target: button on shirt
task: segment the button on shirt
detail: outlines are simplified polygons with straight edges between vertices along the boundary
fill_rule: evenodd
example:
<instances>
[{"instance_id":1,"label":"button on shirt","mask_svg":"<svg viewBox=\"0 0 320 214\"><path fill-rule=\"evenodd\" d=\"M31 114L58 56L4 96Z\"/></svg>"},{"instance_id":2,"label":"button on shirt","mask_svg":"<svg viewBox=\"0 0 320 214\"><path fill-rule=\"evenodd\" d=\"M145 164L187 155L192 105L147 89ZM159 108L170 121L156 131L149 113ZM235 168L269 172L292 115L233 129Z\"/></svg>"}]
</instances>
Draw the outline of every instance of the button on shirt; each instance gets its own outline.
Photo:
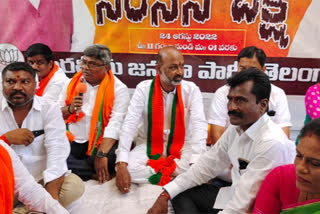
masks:
<instances>
[{"instance_id":1,"label":"button on shirt","mask_svg":"<svg viewBox=\"0 0 320 214\"><path fill-rule=\"evenodd\" d=\"M44 130L44 134L34 138L34 140L29 146L19 145L11 145L12 148L17 154L30 173L34 176L37 181L43 179L45 184L62 176L68 171L66 160L70 152L70 146L65 133L65 126L61 111L57 104L50 103L44 99L35 95L33 101L32 107L23 122L21 128L26 128L31 131L38 130ZM11 131L19 128L15 120L12 109L9 106L4 96L1 103L0 119L0 135L2 135L9 131Z\"/></svg>"},{"instance_id":2,"label":"button on shirt","mask_svg":"<svg viewBox=\"0 0 320 214\"><path fill-rule=\"evenodd\" d=\"M108 124L105 128L103 135L103 138L111 138L117 140L119 139L119 135L122 122L127 111L127 109L130 100L129 93L127 86L122 83L115 75L114 77L115 81L114 88L114 101L113 106ZM96 97L99 85L93 86L86 82L87 88L86 92L83 96L83 104L81 110L85 115L83 119L82 119L76 123L70 123L69 128L70 132L75 136L75 141L78 143L85 143L89 138L89 134L91 122L92 113L94 108ZM60 95L59 99L59 103L60 107L64 107L65 103L66 95L68 84L66 84Z\"/></svg>"},{"instance_id":3,"label":"button on shirt","mask_svg":"<svg viewBox=\"0 0 320 214\"><path fill-rule=\"evenodd\" d=\"M7 144L0 140L0 146L4 147L10 155L12 163L14 174L14 193L18 196L18 200L22 202L30 208L30 209L48 213L49 214L65 214L69 212L63 208L58 201L53 199L49 193L39 184L35 180L30 174L26 168L22 163L19 158L16 154Z\"/></svg>"},{"instance_id":4,"label":"button on shirt","mask_svg":"<svg viewBox=\"0 0 320 214\"><path fill-rule=\"evenodd\" d=\"M185 142L181 152L182 155L180 160L176 159L177 166L176 173L181 170L184 171L189 167L190 162L194 162L200 154L206 150L207 126L204 114L201 93L199 89L194 83L183 80L181 84L182 97L184 105L185 121ZM148 120L148 102L150 85L152 80L146 80L137 85L129 106L128 111L121 132L119 146L117 152L117 161L128 162L132 142L138 126L138 134L135 142L138 148L140 144L146 144L147 140ZM170 128L172 104L175 91L167 93L163 90L164 112L164 147L166 148L168 137L170 132ZM164 148L164 156L166 157L165 150ZM147 155L146 152L142 155Z\"/></svg>"},{"instance_id":5,"label":"button on shirt","mask_svg":"<svg viewBox=\"0 0 320 214\"><path fill-rule=\"evenodd\" d=\"M216 200L214 207L223 209L222 213L245 213L249 212L261 184L266 175L274 168L280 165L293 163L295 155L295 146L293 142L289 140L280 127L271 121L270 117L265 114L244 132L239 127L231 125L224 133L215 145L199 158L198 162L191 166L189 170L179 176L171 182L163 187L170 194L171 198L184 191L193 187L207 182L218 175L231 164L233 165L231 173L233 182L231 187L227 187L230 191L222 192L221 188L217 197L222 196L225 198L225 204L221 205L221 201ZM244 168L239 166L239 159L244 160L249 164Z\"/></svg>"},{"instance_id":6,"label":"button on shirt","mask_svg":"<svg viewBox=\"0 0 320 214\"><path fill-rule=\"evenodd\" d=\"M217 125L223 127L227 127L230 125L227 107L228 100L227 97L230 87L227 85L225 85L219 88L218 88L216 92L214 93L212 101L208 112L207 119L209 124ZM291 121L290 123L291 118L286 95L282 89L272 84L271 85L271 91L269 103L269 110L272 110L276 112L275 116L270 117L272 120L281 127L287 127L292 126Z\"/></svg>"}]
</instances>

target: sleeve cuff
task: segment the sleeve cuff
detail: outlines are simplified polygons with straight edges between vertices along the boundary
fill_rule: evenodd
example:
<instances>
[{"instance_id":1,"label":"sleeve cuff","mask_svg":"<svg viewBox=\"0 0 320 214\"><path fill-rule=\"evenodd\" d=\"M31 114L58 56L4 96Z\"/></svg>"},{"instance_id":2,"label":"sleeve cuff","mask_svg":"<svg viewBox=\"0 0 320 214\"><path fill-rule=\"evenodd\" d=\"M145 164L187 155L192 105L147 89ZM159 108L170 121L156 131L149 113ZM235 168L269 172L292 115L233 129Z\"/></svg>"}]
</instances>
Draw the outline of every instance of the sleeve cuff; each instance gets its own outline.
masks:
<instances>
[{"instance_id":1,"label":"sleeve cuff","mask_svg":"<svg viewBox=\"0 0 320 214\"><path fill-rule=\"evenodd\" d=\"M117 140L119 140L119 131L117 129L108 127L105 127L104 134L103 133L103 138L111 138Z\"/></svg>"},{"instance_id":2,"label":"sleeve cuff","mask_svg":"<svg viewBox=\"0 0 320 214\"><path fill-rule=\"evenodd\" d=\"M227 121L217 120L208 119L208 124L219 125L217 126L225 127L227 123L225 122Z\"/></svg>"},{"instance_id":3,"label":"sleeve cuff","mask_svg":"<svg viewBox=\"0 0 320 214\"><path fill-rule=\"evenodd\" d=\"M171 182L167 184L162 188L167 191L170 196L170 197L172 200L175 196L184 191L184 190L179 187L176 183L175 181L171 181Z\"/></svg>"},{"instance_id":4,"label":"sleeve cuff","mask_svg":"<svg viewBox=\"0 0 320 214\"><path fill-rule=\"evenodd\" d=\"M128 152L120 151L116 151L116 156L117 156L116 160L116 164L118 162L124 162L128 163L129 155L129 153Z\"/></svg>"},{"instance_id":5,"label":"sleeve cuff","mask_svg":"<svg viewBox=\"0 0 320 214\"><path fill-rule=\"evenodd\" d=\"M63 170L57 170L53 173L48 170L45 170L43 173L43 177L44 185L45 185L50 182L62 176L63 175L67 175L71 173L71 170L66 170L68 169L64 167L62 167L66 169L65 170L61 169Z\"/></svg>"},{"instance_id":6,"label":"sleeve cuff","mask_svg":"<svg viewBox=\"0 0 320 214\"><path fill-rule=\"evenodd\" d=\"M285 123L278 124L281 128L286 127L291 127L292 126L291 122L283 122Z\"/></svg>"}]
</instances>

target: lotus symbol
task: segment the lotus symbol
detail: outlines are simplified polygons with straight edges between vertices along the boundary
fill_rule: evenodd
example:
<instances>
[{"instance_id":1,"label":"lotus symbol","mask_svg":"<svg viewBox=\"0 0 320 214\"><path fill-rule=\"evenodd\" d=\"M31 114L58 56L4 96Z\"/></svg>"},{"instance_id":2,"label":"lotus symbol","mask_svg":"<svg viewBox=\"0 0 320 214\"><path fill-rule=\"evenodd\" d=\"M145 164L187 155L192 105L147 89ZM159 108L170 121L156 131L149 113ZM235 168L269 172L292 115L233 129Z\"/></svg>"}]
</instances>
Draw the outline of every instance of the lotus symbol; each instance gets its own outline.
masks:
<instances>
[{"instance_id":1,"label":"lotus symbol","mask_svg":"<svg viewBox=\"0 0 320 214\"><path fill-rule=\"evenodd\" d=\"M19 57L19 50L17 49L0 49L0 64L7 65L16 61L18 61Z\"/></svg>"}]
</instances>

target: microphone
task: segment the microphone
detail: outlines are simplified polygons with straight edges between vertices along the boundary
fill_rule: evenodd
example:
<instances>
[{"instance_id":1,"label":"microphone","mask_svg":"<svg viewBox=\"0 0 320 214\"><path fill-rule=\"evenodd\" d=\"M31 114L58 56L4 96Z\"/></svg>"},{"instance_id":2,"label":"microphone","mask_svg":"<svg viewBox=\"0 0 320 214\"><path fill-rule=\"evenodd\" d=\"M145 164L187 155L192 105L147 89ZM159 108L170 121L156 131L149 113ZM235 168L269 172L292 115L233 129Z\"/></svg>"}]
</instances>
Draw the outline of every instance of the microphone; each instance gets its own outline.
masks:
<instances>
[{"instance_id":1,"label":"microphone","mask_svg":"<svg viewBox=\"0 0 320 214\"><path fill-rule=\"evenodd\" d=\"M78 83L76 87L76 91L77 91L79 96L84 96L82 95L86 92L87 88L86 84L83 82L79 82L81 83ZM81 110L80 108L79 111L78 109L76 113L76 117L77 119Z\"/></svg>"}]
</instances>

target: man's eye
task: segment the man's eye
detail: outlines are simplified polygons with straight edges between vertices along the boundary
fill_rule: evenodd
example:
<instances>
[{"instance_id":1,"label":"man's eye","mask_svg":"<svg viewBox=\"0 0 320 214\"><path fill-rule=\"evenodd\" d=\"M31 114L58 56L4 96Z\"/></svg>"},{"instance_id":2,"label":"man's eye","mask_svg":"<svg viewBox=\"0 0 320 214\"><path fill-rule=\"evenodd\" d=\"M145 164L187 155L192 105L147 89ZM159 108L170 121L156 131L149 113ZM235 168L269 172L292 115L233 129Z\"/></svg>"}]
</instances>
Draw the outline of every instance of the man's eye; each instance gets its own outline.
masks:
<instances>
[{"instance_id":1,"label":"man's eye","mask_svg":"<svg viewBox=\"0 0 320 214\"><path fill-rule=\"evenodd\" d=\"M173 65L175 66L170 66L169 68L170 70L174 70L177 69L177 66Z\"/></svg>"},{"instance_id":2,"label":"man's eye","mask_svg":"<svg viewBox=\"0 0 320 214\"><path fill-rule=\"evenodd\" d=\"M32 81L28 80L24 80L23 79L22 84L28 84Z\"/></svg>"},{"instance_id":3,"label":"man's eye","mask_svg":"<svg viewBox=\"0 0 320 214\"><path fill-rule=\"evenodd\" d=\"M296 159L297 158L301 159L303 156L301 154L297 153L296 155Z\"/></svg>"}]
</instances>

